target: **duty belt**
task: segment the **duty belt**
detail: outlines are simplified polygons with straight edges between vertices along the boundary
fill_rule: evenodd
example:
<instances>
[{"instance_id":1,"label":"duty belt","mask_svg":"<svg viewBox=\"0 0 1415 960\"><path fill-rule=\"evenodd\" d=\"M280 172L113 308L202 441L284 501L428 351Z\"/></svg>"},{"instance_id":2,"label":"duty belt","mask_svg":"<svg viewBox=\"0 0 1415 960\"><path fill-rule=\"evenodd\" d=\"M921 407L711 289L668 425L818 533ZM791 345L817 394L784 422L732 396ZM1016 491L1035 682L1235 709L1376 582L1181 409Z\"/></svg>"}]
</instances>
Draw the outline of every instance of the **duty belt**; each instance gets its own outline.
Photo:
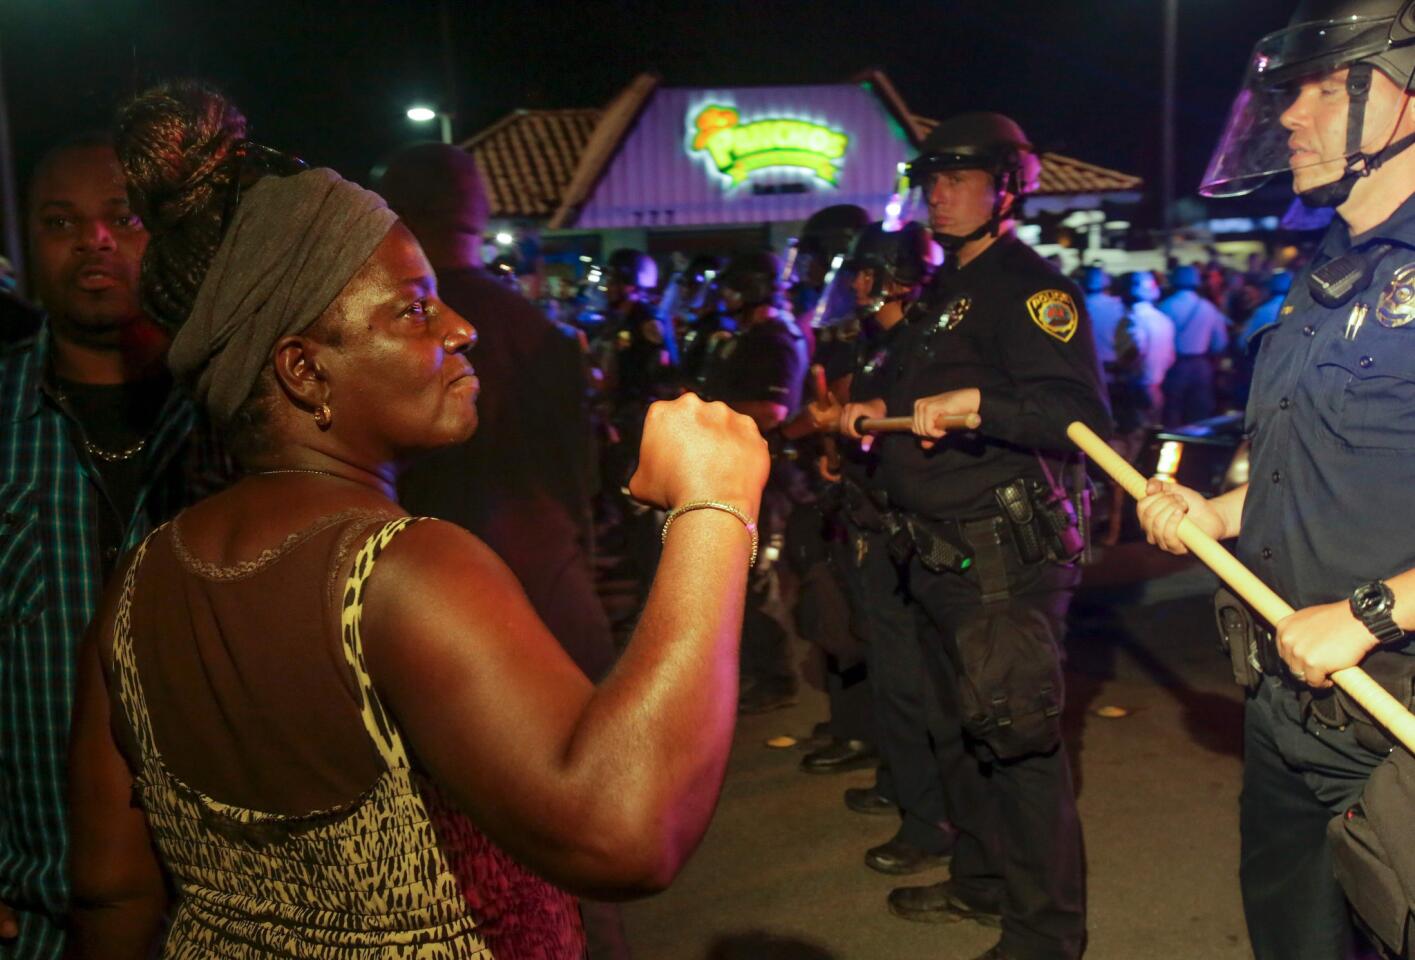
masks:
<instances>
[{"instance_id":1,"label":"duty belt","mask_svg":"<svg viewBox=\"0 0 1415 960\"><path fill-rule=\"evenodd\" d=\"M892 561L900 565L907 564L916 555L927 570L936 573L950 572L962 573L972 565L972 554L955 521L932 521L916 515L893 509L883 491L865 489L847 477L841 484L844 513L851 526L859 530L884 534Z\"/></svg>"}]
</instances>

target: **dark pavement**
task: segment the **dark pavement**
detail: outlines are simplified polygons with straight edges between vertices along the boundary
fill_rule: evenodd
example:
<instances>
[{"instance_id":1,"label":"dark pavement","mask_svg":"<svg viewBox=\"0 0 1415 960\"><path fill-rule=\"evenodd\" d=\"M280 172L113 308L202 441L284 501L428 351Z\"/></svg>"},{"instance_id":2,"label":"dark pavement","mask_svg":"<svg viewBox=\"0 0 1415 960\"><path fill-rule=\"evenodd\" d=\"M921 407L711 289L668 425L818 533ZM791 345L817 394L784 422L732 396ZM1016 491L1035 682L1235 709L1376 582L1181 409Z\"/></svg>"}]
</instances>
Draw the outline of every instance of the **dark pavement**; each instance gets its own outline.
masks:
<instances>
[{"instance_id":1,"label":"dark pavement","mask_svg":"<svg viewBox=\"0 0 1415 960\"><path fill-rule=\"evenodd\" d=\"M1088 573L1088 586L1073 607L1068 670L1068 745L1075 761L1088 858L1091 960L1249 958L1237 888L1237 798L1240 776L1241 698L1216 647L1209 599L1215 582L1207 572L1139 545L1121 546ZM969 959L995 942L996 932L972 924L936 925L908 922L888 915L884 896L899 882L932 882L946 878L946 867L901 880L880 875L863 866L863 852L893 835L895 820L852 813L841 802L844 788L873 782L869 771L819 777L798 772L802 748L772 749L764 742L784 734L805 740L825 712L824 695L805 687L799 705L741 721L716 818L699 851L669 892L624 907L635 960L873 960L887 958ZM1110 720L1094 713L1101 706L1123 707L1127 716Z\"/></svg>"}]
</instances>

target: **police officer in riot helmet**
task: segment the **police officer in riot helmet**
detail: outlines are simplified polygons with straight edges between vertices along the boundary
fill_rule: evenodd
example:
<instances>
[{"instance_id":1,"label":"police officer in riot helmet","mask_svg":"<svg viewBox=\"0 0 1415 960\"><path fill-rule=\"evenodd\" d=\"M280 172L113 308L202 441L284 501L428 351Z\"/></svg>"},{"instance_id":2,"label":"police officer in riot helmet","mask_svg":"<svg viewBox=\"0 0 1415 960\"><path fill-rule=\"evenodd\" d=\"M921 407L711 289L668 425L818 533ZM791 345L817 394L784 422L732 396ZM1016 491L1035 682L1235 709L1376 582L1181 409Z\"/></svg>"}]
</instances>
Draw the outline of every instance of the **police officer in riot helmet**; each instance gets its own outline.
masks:
<instances>
[{"instance_id":1,"label":"police officer in riot helmet","mask_svg":"<svg viewBox=\"0 0 1415 960\"><path fill-rule=\"evenodd\" d=\"M658 317L648 298L658 284L658 269L653 259L641 251L620 248L611 254L603 273L608 313L600 336L599 353L612 355L612 390L621 403L642 405L656 398L665 384L670 383L676 358L676 348L667 324Z\"/></svg>"},{"instance_id":2,"label":"police officer in riot helmet","mask_svg":"<svg viewBox=\"0 0 1415 960\"><path fill-rule=\"evenodd\" d=\"M790 292L791 308L806 339L808 348L814 350L815 329L852 312L853 302L848 285L835 269L835 264L847 255L856 237L870 222L869 214L861 207L851 204L837 204L819 210L806 220L795 245L795 260L792 268L793 282Z\"/></svg>"},{"instance_id":3,"label":"police officer in riot helmet","mask_svg":"<svg viewBox=\"0 0 1415 960\"><path fill-rule=\"evenodd\" d=\"M1077 523L1085 511L1074 462L1068 467L1066 426L1077 419L1106 435L1111 424L1081 291L1015 236L1022 198L1039 185L1040 159L1017 123L999 114L973 113L938 124L907 171L926 198L933 235L948 252L907 329L897 366L875 396L845 405L840 428L853 437L858 416L912 416L915 434L881 434L876 482L890 523L895 578L872 591L871 603L913 605L928 621L924 652L936 692L934 742L947 813L958 832L947 882L897 889L888 896L891 911L910 920L978 922L1001 928L1001 939L984 958L1079 958L1086 936L1081 831L1059 719L1063 697L1059 647L1084 541ZM945 417L980 415L978 430L951 427Z\"/></svg>"},{"instance_id":4,"label":"police officer in riot helmet","mask_svg":"<svg viewBox=\"0 0 1415 960\"><path fill-rule=\"evenodd\" d=\"M722 269L721 259L711 255L698 255L691 260L679 279L680 290L677 299L675 325L681 332L680 345L680 372L682 381L690 386L698 382L713 334L721 330L733 332L736 324L723 312L717 278Z\"/></svg>"},{"instance_id":5,"label":"police officer in riot helmet","mask_svg":"<svg viewBox=\"0 0 1415 960\"><path fill-rule=\"evenodd\" d=\"M735 256L720 276L718 284L725 314L735 322L738 331L729 335L722 332L713 335L703 385L711 399L727 401L736 410L753 418L764 435L778 427L799 407L807 357L802 336L794 326L780 296L779 260L770 252L760 251Z\"/></svg>"},{"instance_id":6,"label":"police officer in riot helmet","mask_svg":"<svg viewBox=\"0 0 1415 960\"><path fill-rule=\"evenodd\" d=\"M1410 957L1411 897L1403 885L1415 858L1408 829L1415 762L1332 680L1333 673L1357 664L1408 707L1415 664L1406 630L1415 627L1415 543L1391 518L1408 517L1415 480L1415 324L1415 0L1305 0L1287 27L1260 40L1200 191L1213 196L1246 194L1277 174L1291 172L1295 193L1308 204L1335 207L1336 217L1309 267L1296 278L1273 324L1254 332L1255 363L1246 415L1252 482L1211 499L1169 482L1152 481L1138 513L1149 538L1171 553L1186 551L1176 532L1182 516L1216 539L1237 537L1236 554L1298 612L1270 626L1230 596L1219 599L1220 620L1238 681L1246 687L1244 778L1240 804L1241 886L1250 941L1257 960L1336 960L1354 955L1351 909L1394 954Z\"/></svg>"},{"instance_id":7,"label":"police officer in riot helmet","mask_svg":"<svg viewBox=\"0 0 1415 960\"><path fill-rule=\"evenodd\" d=\"M862 291L867 294L863 307L874 316L888 303L912 302L913 296L928 278L939 257L934 256L932 241L926 228L921 224L909 222L892 231L882 222L875 222L865 228L857 238L844 265L852 274L852 282L859 305Z\"/></svg>"},{"instance_id":8,"label":"police officer in riot helmet","mask_svg":"<svg viewBox=\"0 0 1415 960\"><path fill-rule=\"evenodd\" d=\"M712 337L699 392L707 400L724 402L735 411L751 417L776 452L780 450L780 427L799 405L808 358L804 342L780 296L780 261L770 252L754 252L735 256L718 279L725 312L737 325L736 333L717 331ZM748 714L790 705L796 701L798 682L789 657L787 636L779 618L767 610L773 596L777 573L767 550L751 573L742 637L740 710ZM784 525L791 465L778 458L762 499L758 522L762 543L779 541Z\"/></svg>"}]
</instances>

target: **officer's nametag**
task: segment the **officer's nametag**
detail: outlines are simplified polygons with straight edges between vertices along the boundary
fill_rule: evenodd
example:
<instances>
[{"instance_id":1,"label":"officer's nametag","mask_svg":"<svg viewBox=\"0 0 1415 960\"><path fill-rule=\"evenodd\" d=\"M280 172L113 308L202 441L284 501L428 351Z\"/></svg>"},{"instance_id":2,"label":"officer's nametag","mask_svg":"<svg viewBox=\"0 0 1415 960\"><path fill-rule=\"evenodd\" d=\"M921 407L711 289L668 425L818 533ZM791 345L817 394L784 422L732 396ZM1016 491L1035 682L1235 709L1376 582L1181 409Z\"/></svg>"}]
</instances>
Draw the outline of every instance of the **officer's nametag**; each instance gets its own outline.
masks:
<instances>
[{"instance_id":1,"label":"officer's nametag","mask_svg":"<svg viewBox=\"0 0 1415 960\"><path fill-rule=\"evenodd\" d=\"M1069 342L1078 327L1078 311L1070 295L1062 290L1045 290L1035 294L1028 299L1027 306L1033 322L1048 334L1064 343Z\"/></svg>"},{"instance_id":2,"label":"officer's nametag","mask_svg":"<svg viewBox=\"0 0 1415 960\"><path fill-rule=\"evenodd\" d=\"M1380 324L1389 328L1403 327L1415 321L1415 263L1410 263L1398 269L1385 287L1380 298L1377 310L1377 319Z\"/></svg>"}]
</instances>

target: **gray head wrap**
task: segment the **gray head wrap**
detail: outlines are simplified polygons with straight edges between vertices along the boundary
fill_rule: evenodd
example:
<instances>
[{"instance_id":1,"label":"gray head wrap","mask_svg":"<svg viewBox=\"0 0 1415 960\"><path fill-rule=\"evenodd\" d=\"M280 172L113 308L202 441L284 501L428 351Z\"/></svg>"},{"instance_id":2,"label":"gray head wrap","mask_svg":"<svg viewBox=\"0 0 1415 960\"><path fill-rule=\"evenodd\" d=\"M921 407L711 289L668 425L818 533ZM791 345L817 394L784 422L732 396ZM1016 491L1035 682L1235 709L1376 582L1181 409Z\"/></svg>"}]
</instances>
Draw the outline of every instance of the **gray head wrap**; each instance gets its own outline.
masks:
<instances>
[{"instance_id":1,"label":"gray head wrap","mask_svg":"<svg viewBox=\"0 0 1415 960\"><path fill-rule=\"evenodd\" d=\"M277 340L301 332L317 320L398 220L380 196L345 180L325 167L286 177L266 176L245 191L202 283L189 316L174 338L167 360L176 378L191 385L196 397L218 422L230 419L249 396Z\"/></svg>"}]
</instances>

